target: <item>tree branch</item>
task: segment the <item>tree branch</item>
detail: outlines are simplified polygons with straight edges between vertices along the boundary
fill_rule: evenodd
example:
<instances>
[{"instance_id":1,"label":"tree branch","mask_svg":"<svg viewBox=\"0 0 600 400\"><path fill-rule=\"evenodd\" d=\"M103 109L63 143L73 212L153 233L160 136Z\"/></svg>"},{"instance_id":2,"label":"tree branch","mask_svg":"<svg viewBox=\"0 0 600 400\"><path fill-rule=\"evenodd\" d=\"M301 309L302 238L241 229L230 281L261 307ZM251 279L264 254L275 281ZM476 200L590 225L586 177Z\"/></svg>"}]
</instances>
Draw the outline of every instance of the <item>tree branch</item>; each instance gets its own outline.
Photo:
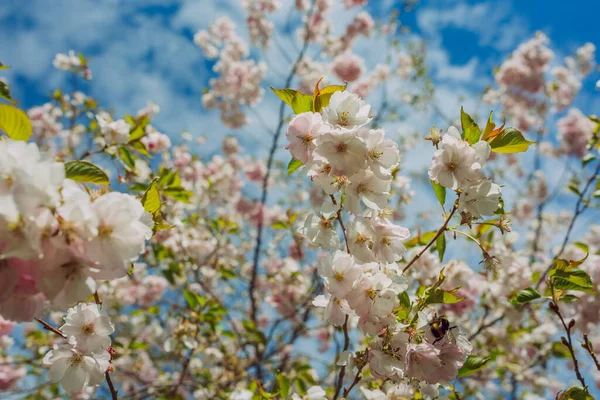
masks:
<instances>
[{"instance_id":1,"label":"tree branch","mask_svg":"<svg viewBox=\"0 0 600 400\"><path fill-rule=\"evenodd\" d=\"M440 235L445 231L448 224L450 220L457 210L458 205L456 201L451 211L446 218L443 224L440 228L435 235L425 247L416 255L413 258L404 268L402 272L405 273L435 242Z\"/></svg>"},{"instance_id":2,"label":"tree branch","mask_svg":"<svg viewBox=\"0 0 600 400\"><path fill-rule=\"evenodd\" d=\"M596 367L599 372L600 370L600 362L594 350L591 342L589 339L587 334L584 334L583 337L584 338L584 342L582 345L583 348L587 350L593 360Z\"/></svg>"},{"instance_id":3,"label":"tree branch","mask_svg":"<svg viewBox=\"0 0 600 400\"><path fill-rule=\"evenodd\" d=\"M558 316L564 328L568 338L561 337L562 343L568 348L574 365L574 369L576 374L577 379L581 382L583 388L586 388L586 384L584 379L580 371L578 361L575 354L572 342L571 333L571 329L575 326L575 321L571 320L568 325L566 323L560 311L559 307L558 302L551 301L549 304L549 308ZM552 287L552 293L554 299L554 291Z\"/></svg>"},{"instance_id":4,"label":"tree branch","mask_svg":"<svg viewBox=\"0 0 600 400\"><path fill-rule=\"evenodd\" d=\"M257 301L255 295L262 241L264 222L264 211L267 201L269 181L276 151L278 147L278 142L285 120L285 110L286 104L282 102L279 109L279 121L272 142L268 158L266 172L262 184L262 192L260 204L260 208L261 214L258 219L257 234L253 258L250 283L248 291L250 299L250 316L255 326L258 326L258 312ZM305 25L305 28L307 33L302 48L285 81L284 87L289 87L298 67L308 48L310 37L308 26L314 7L314 1L308 13ZM263 380L262 363L263 352L259 348L258 342L255 346L256 354L256 359L254 364L259 382Z\"/></svg>"},{"instance_id":5,"label":"tree branch","mask_svg":"<svg viewBox=\"0 0 600 400\"><path fill-rule=\"evenodd\" d=\"M333 400L337 400L342 387L345 374L346 367L344 364L341 368L338 376L336 388ZM344 344L343 351L347 351L349 347L348 322L349 317L346 315L345 321L343 325L344 339Z\"/></svg>"},{"instance_id":6,"label":"tree branch","mask_svg":"<svg viewBox=\"0 0 600 400\"><path fill-rule=\"evenodd\" d=\"M67 339L67 337L63 332L56 328L51 325L43 320L38 318L35 318L36 321L43 325L44 329L52 332L60 336L65 339Z\"/></svg>"}]
</instances>

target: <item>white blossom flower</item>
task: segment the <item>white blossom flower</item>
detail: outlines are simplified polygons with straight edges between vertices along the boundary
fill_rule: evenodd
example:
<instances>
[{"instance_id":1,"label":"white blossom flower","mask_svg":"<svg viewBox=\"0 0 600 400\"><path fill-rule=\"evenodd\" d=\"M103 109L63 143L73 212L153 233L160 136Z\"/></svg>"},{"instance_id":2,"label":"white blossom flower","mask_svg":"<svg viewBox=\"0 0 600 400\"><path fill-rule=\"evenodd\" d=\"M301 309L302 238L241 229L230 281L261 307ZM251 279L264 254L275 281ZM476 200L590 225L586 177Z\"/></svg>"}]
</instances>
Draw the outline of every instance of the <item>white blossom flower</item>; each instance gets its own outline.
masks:
<instances>
[{"instance_id":1,"label":"white blossom flower","mask_svg":"<svg viewBox=\"0 0 600 400\"><path fill-rule=\"evenodd\" d=\"M110 335L114 332L114 328L106 312L97 304L79 304L75 307L69 309L65 319L65 323L60 329L66 334L72 337L76 344L77 349L84 352L99 352L107 350L111 344Z\"/></svg>"},{"instance_id":2,"label":"white blossom flower","mask_svg":"<svg viewBox=\"0 0 600 400\"><path fill-rule=\"evenodd\" d=\"M121 119L116 121L110 120L110 116L98 114L96 117L100 131L104 137L106 144L112 145L113 144L126 144L129 139L129 133L131 128L127 122Z\"/></svg>"},{"instance_id":3,"label":"white blossom flower","mask_svg":"<svg viewBox=\"0 0 600 400\"><path fill-rule=\"evenodd\" d=\"M335 215L338 207L330 203L325 203L319 213L308 213L303 225L299 232L306 237L315 245L327 250L338 247L340 242L338 233L334 229Z\"/></svg>"},{"instance_id":4,"label":"white blossom flower","mask_svg":"<svg viewBox=\"0 0 600 400\"><path fill-rule=\"evenodd\" d=\"M352 288L354 284L358 279L362 272L361 268L356 264L352 255L338 250L331 256L326 257L319 262L318 269L319 274L323 277L326 283L328 292L337 297L343 298Z\"/></svg>"},{"instance_id":5,"label":"white blossom flower","mask_svg":"<svg viewBox=\"0 0 600 400\"><path fill-rule=\"evenodd\" d=\"M45 355L43 362L46 365L51 365L48 374L49 378L54 382L61 382L62 386L67 392L74 393L80 392L87 386L99 386L104 380L104 373L109 366L110 354L105 351L95 354L85 354L70 345L64 345L60 346L56 346Z\"/></svg>"},{"instance_id":6,"label":"white blossom flower","mask_svg":"<svg viewBox=\"0 0 600 400\"><path fill-rule=\"evenodd\" d=\"M429 175L430 179L446 187L456 190L466 184L477 182L481 177L481 171L482 166L480 160L484 149L479 153L474 149L465 141L460 138L460 134L456 128L451 127L443 137L442 142L442 149L437 150L434 155L432 164L429 169Z\"/></svg>"},{"instance_id":7,"label":"white blossom flower","mask_svg":"<svg viewBox=\"0 0 600 400\"><path fill-rule=\"evenodd\" d=\"M296 115L290 122L286 134L290 144L286 147L295 159L299 160L306 164L312 157L313 150L316 148L315 139L321 134L327 131L327 127L323 122L321 114L317 113L308 112Z\"/></svg>"},{"instance_id":8,"label":"white blossom flower","mask_svg":"<svg viewBox=\"0 0 600 400\"><path fill-rule=\"evenodd\" d=\"M303 396L301 396L296 393L295 392L292 396L292 400L327 400L326 396L326 392L319 386L311 386L306 392Z\"/></svg>"},{"instance_id":9,"label":"white blossom flower","mask_svg":"<svg viewBox=\"0 0 600 400\"><path fill-rule=\"evenodd\" d=\"M501 189L499 185L495 184L489 179L483 179L482 181L476 184L465 187L459 197L459 210L467 212L476 218L480 218L483 216L492 216L498 208L501 195Z\"/></svg>"},{"instance_id":10,"label":"white blossom flower","mask_svg":"<svg viewBox=\"0 0 600 400\"><path fill-rule=\"evenodd\" d=\"M332 131L321 134L317 139L317 145L315 152L329 162L337 173L349 176L358 173L365 167L366 163L367 149L365 143L351 131Z\"/></svg>"},{"instance_id":11,"label":"white blossom flower","mask_svg":"<svg viewBox=\"0 0 600 400\"><path fill-rule=\"evenodd\" d=\"M112 192L99 197L91 205L99 220L98 231L98 236L88 243L87 248L90 259L98 264L100 269L97 278L104 279L110 279L124 276L128 268L127 263L135 260L144 249L145 243L152 235L152 220L151 215L145 212L140 202L128 194Z\"/></svg>"},{"instance_id":12,"label":"white blossom flower","mask_svg":"<svg viewBox=\"0 0 600 400\"><path fill-rule=\"evenodd\" d=\"M344 324L346 316L352 314L352 311L349 306L346 300L342 299L332 296L328 293L324 295L320 295L315 298L312 303L316 307L322 307L326 309L325 312L326 312L327 320L334 325L338 326L342 326Z\"/></svg>"},{"instance_id":13,"label":"white blossom flower","mask_svg":"<svg viewBox=\"0 0 600 400\"><path fill-rule=\"evenodd\" d=\"M389 139L384 139L385 131L381 129L373 130L368 130L364 129L359 132L359 136L364 140L367 148L367 162L374 174L378 176L381 179L390 179L392 169L397 166L400 160L398 145L393 141Z\"/></svg>"},{"instance_id":14,"label":"white blossom flower","mask_svg":"<svg viewBox=\"0 0 600 400\"><path fill-rule=\"evenodd\" d=\"M364 263L375 261L374 255L372 249L371 249L374 238L374 233L372 225L372 219L355 216L349 221L347 230L348 240L348 244L351 252L355 257L358 260Z\"/></svg>"},{"instance_id":15,"label":"white blossom flower","mask_svg":"<svg viewBox=\"0 0 600 400\"><path fill-rule=\"evenodd\" d=\"M382 219L378 219L373 225L375 235L373 243L373 252L377 261L385 263L393 263L401 259L406 250L403 241L407 239L410 235L409 229L389 223Z\"/></svg>"},{"instance_id":16,"label":"white blossom flower","mask_svg":"<svg viewBox=\"0 0 600 400\"><path fill-rule=\"evenodd\" d=\"M324 108L322 112L324 121L332 125L342 127L348 129L353 129L361 127L368 123L371 119L370 112L370 106L357 95L346 91L336 92L332 95L328 106Z\"/></svg>"},{"instance_id":17,"label":"white blossom flower","mask_svg":"<svg viewBox=\"0 0 600 400\"><path fill-rule=\"evenodd\" d=\"M369 170L363 170L351 177L351 183L343 189L346 196L345 205L347 210L355 214L360 214L360 200L368 209L379 210L385 208L388 198L391 184L391 180L383 180L379 178Z\"/></svg>"}]
</instances>

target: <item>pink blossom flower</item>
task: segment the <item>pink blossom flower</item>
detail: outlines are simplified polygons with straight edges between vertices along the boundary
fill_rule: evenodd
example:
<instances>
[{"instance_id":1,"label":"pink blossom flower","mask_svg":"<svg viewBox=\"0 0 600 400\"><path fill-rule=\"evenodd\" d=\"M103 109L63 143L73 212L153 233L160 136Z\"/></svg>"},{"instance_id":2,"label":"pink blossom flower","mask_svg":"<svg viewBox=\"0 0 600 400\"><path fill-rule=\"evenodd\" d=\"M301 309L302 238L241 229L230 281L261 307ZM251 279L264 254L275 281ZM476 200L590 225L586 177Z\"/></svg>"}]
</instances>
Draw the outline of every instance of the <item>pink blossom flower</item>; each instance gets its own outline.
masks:
<instances>
[{"instance_id":1,"label":"pink blossom flower","mask_svg":"<svg viewBox=\"0 0 600 400\"><path fill-rule=\"evenodd\" d=\"M337 77L343 81L347 82L351 82L355 81L360 78L365 69L364 60L360 57L352 53L347 52L337 57L333 60L333 64L332 68Z\"/></svg>"},{"instance_id":2,"label":"pink blossom flower","mask_svg":"<svg viewBox=\"0 0 600 400\"><path fill-rule=\"evenodd\" d=\"M286 135L290 144L286 147L290 152L294 158L301 161L305 164L311 160L313 156L312 153L316 147L315 140L328 129L323 122L321 114L317 113L308 112L296 115L290 122L287 130Z\"/></svg>"}]
</instances>

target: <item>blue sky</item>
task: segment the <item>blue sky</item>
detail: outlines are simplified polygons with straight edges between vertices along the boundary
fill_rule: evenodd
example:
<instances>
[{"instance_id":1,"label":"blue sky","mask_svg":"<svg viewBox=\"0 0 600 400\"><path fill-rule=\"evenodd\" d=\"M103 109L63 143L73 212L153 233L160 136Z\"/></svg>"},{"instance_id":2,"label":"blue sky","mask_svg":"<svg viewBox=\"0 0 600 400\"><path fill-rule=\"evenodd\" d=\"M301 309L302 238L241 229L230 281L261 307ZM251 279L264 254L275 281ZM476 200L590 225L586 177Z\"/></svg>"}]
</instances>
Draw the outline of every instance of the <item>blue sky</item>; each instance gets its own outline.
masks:
<instances>
[{"instance_id":1,"label":"blue sky","mask_svg":"<svg viewBox=\"0 0 600 400\"><path fill-rule=\"evenodd\" d=\"M28 0L26 8L22 0L5 0L0 3L0 53L3 63L14 66L6 75L12 85L15 96L26 107L43 102L50 90L64 83L64 74L53 69L51 64L54 54L72 49L83 52L90 57L95 81L82 87L118 113L133 112L144 106L148 100L155 100L164 110L158 118L158 124L165 132L176 135L185 129L196 135L205 134L210 136L209 144L215 146L224 130L219 127L217 113L201 109L200 95L211 75L210 67L192 41L193 32L206 26L219 15L228 15L243 28L243 14L237 0L210 1L206 0L99 0ZM538 28L547 33L558 50L565 55L587 40L600 44L600 30L596 29L595 16L600 8L600 4L591 0L573 0L569 8L560 0L529 0L525 1L493 0L488 1L422 0L416 12L402 16L402 21L429 41L429 60L438 83L441 107L456 116L457 104L446 97L451 93L475 94L491 82L491 69L520 42L531 36ZM376 15L385 15L395 4L394 0L371 1L370 10ZM356 52L371 61L369 47L377 48L372 41L359 41ZM284 18L293 1L283 0L284 5L276 20L276 24ZM346 21L351 14L338 9L334 10L337 20ZM283 59L273 56L271 66L273 70L281 70ZM588 80L586 93L593 93L593 80ZM281 32L283 42L292 40L288 32ZM266 110L273 102L272 96L265 96ZM271 76L269 83L277 85L278 81Z\"/></svg>"}]
</instances>

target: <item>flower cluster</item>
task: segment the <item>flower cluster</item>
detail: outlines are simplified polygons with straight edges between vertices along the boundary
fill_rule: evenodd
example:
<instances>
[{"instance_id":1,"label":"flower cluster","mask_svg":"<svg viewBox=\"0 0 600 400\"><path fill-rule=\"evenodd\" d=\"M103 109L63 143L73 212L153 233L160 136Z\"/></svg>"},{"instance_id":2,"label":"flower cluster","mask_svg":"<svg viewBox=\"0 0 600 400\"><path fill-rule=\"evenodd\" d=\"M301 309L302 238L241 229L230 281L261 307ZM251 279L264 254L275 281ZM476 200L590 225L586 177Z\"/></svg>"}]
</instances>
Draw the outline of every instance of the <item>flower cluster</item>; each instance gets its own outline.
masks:
<instances>
[{"instance_id":1,"label":"flower cluster","mask_svg":"<svg viewBox=\"0 0 600 400\"><path fill-rule=\"evenodd\" d=\"M558 121L558 138L562 144L562 148L567 154L582 158L588 150L588 143L594 134L595 124L579 110L575 108L569 110L568 114Z\"/></svg>"},{"instance_id":2,"label":"flower cluster","mask_svg":"<svg viewBox=\"0 0 600 400\"><path fill-rule=\"evenodd\" d=\"M326 293L315 298L313 304L324 309L328 320L334 325L347 326L349 319L358 318L358 326L363 334L375 338L367 350L370 369L374 377L401 383L412 383L417 387L447 383L453 379L471 351L470 343L461 335L449 335L436 339L428 329L430 318L423 314L418 325L402 324L395 315L400 306L399 295L408 289L408 284L397 263L407 251L403 243L410 235L409 230L395 224L390 220L391 210L386 208L389 196L393 169L400 163L397 143L385 138L385 131L366 128L372 117L370 106L354 94L339 90L332 95L329 103L320 113L308 112L299 114L290 121L287 132L288 148L293 157L305 164L305 169L315 185L322 189L330 198L317 213L309 213L300 232L314 245L334 252L321 258L318 265L318 273L324 281ZM466 178L473 178L465 201L465 208L487 211L487 206L477 202L487 184L477 173L481 165L474 166L479 153L466 144L473 154L465 154L467 149L451 141L449 136L445 142L447 147L460 146L446 151L452 154L439 155L441 159L451 159L454 151L460 151L461 157L468 157L461 167L473 172L460 172L460 184L467 183ZM344 232L345 251L339 250L341 243L335 228L338 222ZM352 214L345 227L342 218L342 210ZM444 181L452 186L457 180L443 173ZM489 147L486 154L481 154L481 163L485 162L489 153ZM338 202L335 194L343 194Z\"/></svg>"},{"instance_id":3,"label":"flower cluster","mask_svg":"<svg viewBox=\"0 0 600 400\"><path fill-rule=\"evenodd\" d=\"M498 90L488 90L484 97L489 103L500 102L509 118L522 130L536 129L540 130L543 125L548 104L552 105L553 111L561 111L570 106L582 85L581 81L589 74L595 64L595 46L589 42L577 50L575 55L566 57L563 65L558 65L549 69L550 62L554 57L554 53L548 46L549 40L543 33L537 32L534 38L520 45L501 66L495 76L498 86Z\"/></svg>"},{"instance_id":4,"label":"flower cluster","mask_svg":"<svg viewBox=\"0 0 600 400\"><path fill-rule=\"evenodd\" d=\"M91 193L75 182L65 178L65 168L62 163L54 162L45 154L41 154L36 144L9 140L0 140L0 260L2 280L2 294L0 298L0 315L7 319L21 321L30 320L41 315L45 301L49 300L53 307L65 308L91 295L96 289L96 281L118 278L126 274L130 263L144 250L145 242L152 234L150 215L145 212L140 202L130 195L116 192L103 193Z\"/></svg>"},{"instance_id":5,"label":"flower cluster","mask_svg":"<svg viewBox=\"0 0 600 400\"><path fill-rule=\"evenodd\" d=\"M328 38L329 43L326 49L327 53L333 56L341 54L351 49L354 43L359 36L369 37L375 28L375 23L371 15L366 11L362 11L355 15L351 23L347 25L346 30L339 38Z\"/></svg>"},{"instance_id":6,"label":"flower cluster","mask_svg":"<svg viewBox=\"0 0 600 400\"><path fill-rule=\"evenodd\" d=\"M81 74L86 80L91 80L92 76L91 70L87 67L87 60L80 54L75 54L75 52L71 50L68 54L64 54L60 53L56 54L55 58L53 62L54 67L61 70L68 71L72 72L76 74Z\"/></svg>"},{"instance_id":7,"label":"flower cluster","mask_svg":"<svg viewBox=\"0 0 600 400\"><path fill-rule=\"evenodd\" d=\"M246 19L250 36L253 44L262 46L264 49L268 46L274 26L272 21L267 18L267 14L272 14L280 8L281 4L279 0L244 0L242 5L248 14Z\"/></svg>"},{"instance_id":8,"label":"flower cluster","mask_svg":"<svg viewBox=\"0 0 600 400\"><path fill-rule=\"evenodd\" d=\"M565 66L556 66L550 71L551 75L551 79L546 84L546 92L555 110L560 111L565 109L572 104L582 85L581 81L590 73L595 64L595 45L588 43L576 50L576 55L565 57Z\"/></svg>"},{"instance_id":9,"label":"flower cluster","mask_svg":"<svg viewBox=\"0 0 600 400\"><path fill-rule=\"evenodd\" d=\"M365 69L364 60L360 57L348 52L340 55L336 57L333 61L332 69L336 76L341 80L347 82L353 82L359 79L363 73Z\"/></svg>"},{"instance_id":10,"label":"flower cluster","mask_svg":"<svg viewBox=\"0 0 600 400\"><path fill-rule=\"evenodd\" d=\"M257 103L262 98L264 91L260 86L266 72L266 64L247 59L249 52L247 45L235 32L235 25L228 17L222 17L215 21L207 31L201 30L194 35L194 42L204 51L206 58L220 58L212 69L220 76L210 80L210 90L202 96L203 105L208 108L216 108L220 110L222 122L227 126L233 128L239 128L249 122L241 106L251 106Z\"/></svg>"},{"instance_id":11,"label":"flower cluster","mask_svg":"<svg viewBox=\"0 0 600 400\"><path fill-rule=\"evenodd\" d=\"M110 349L111 341L110 336L114 331L114 327L105 311L99 305L82 303L68 310L65 323L59 330L68 338L68 344L57 345L44 356L43 363L50 366L48 374L50 379L55 382L61 382L62 386L67 392L74 393L82 392L85 387L92 387L100 385L103 381L105 372L109 367L111 359Z\"/></svg>"},{"instance_id":12,"label":"flower cluster","mask_svg":"<svg viewBox=\"0 0 600 400\"><path fill-rule=\"evenodd\" d=\"M485 165L491 153L490 145L485 141L479 141L472 145L462 139L459 131L454 127L450 127L441 139L441 148L435 152L432 163L429 169L429 176L431 180L447 188L460 192L459 201L459 209L462 213L467 215L467 220L478 219L484 216L493 215L498 208L501 195L501 190L500 186L485 178L482 169Z\"/></svg>"}]
</instances>

